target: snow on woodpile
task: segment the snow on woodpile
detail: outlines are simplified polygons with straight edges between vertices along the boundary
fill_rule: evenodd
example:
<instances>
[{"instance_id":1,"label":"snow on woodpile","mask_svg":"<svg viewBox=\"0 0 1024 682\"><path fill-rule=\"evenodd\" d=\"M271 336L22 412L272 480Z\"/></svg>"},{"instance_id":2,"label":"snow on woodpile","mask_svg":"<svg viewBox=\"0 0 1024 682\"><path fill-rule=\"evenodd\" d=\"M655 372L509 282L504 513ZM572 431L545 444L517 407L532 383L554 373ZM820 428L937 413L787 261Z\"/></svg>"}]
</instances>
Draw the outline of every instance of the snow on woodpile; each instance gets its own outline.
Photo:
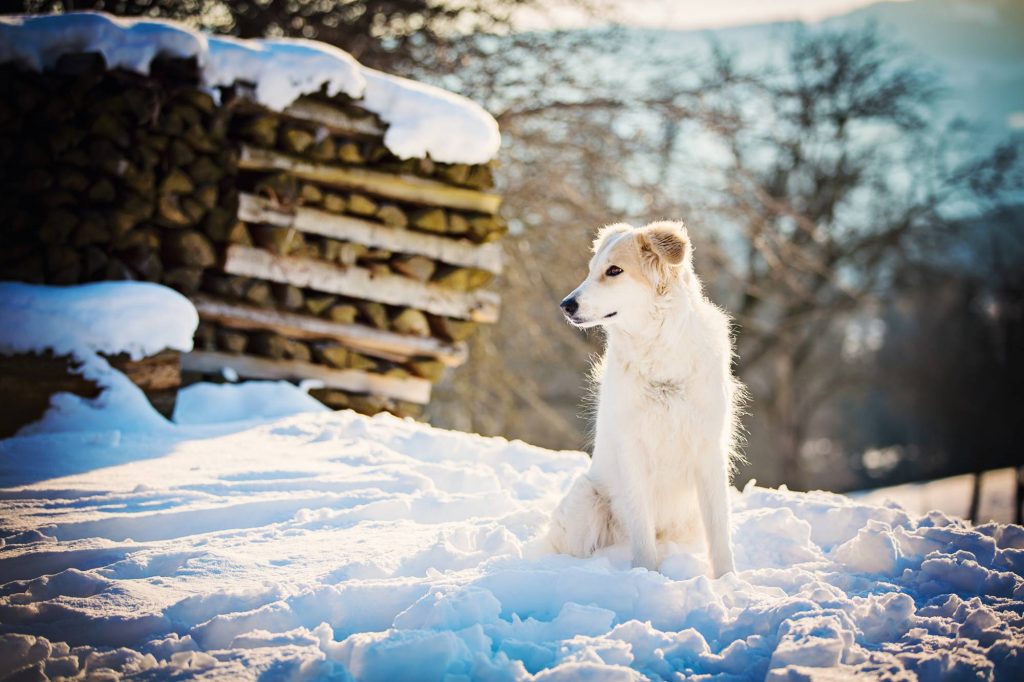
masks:
<instances>
[{"instance_id":1,"label":"snow on woodpile","mask_svg":"<svg viewBox=\"0 0 1024 682\"><path fill-rule=\"evenodd\" d=\"M1024 676L1024 528L996 524L974 527L940 514L912 515L898 508L860 504L842 496L749 487L734 497L733 535L738 573L708 580L699 548L664 546L660 573L630 568L627 548L615 546L588 560L537 554L534 543L559 497L589 462L583 453L547 451L520 443L444 431L383 415L372 419L347 412L301 415L261 425L185 427L159 433L38 434L0 442L0 617L0 661L5 672L23 669L20 679L50 678L432 680L453 679L730 680L946 679L1013 680Z\"/></svg>"},{"instance_id":2,"label":"snow on woodpile","mask_svg":"<svg viewBox=\"0 0 1024 682\"><path fill-rule=\"evenodd\" d=\"M360 105L389 125L383 143L400 159L429 158L442 163L482 164L492 160L498 152L500 137L496 121L480 107L469 100L435 87L365 68L340 49L319 42L297 39L238 40L210 37L208 59L204 72L210 85L227 85L237 82L253 82L257 101L271 109L282 110L302 95L316 92L326 85L328 95L344 93L359 101Z\"/></svg>"},{"instance_id":3,"label":"snow on woodpile","mask_svg":"<svg viewBox=\"0 0 1024 682\"><path fill-rule=\"evenodd\" d=\"M495 120L473 102L433 87L366 69L344 51L322 43L298 39L241 40L209 37L170 21L116 18L103 13L81 12L57 15L0 17L0 63L17 62L39 71L54 67L62 55L87 52L102 54L108 66L148 75L152 61L158 57L196 58L207 87L228 87L240 82L252 83L257 101L270 109L281 110L301 96L325 89L328 95L343 93L357 100L390 125L384 142L399 159L428 157L443 163L485 164L496 156L501 140Z\"/></svg>"},{"instance_id":4,"label":"snow on woodpile","mask_svg":"<svg viewBox=\"0 0 1024 682\"><path fill-rule=\"evenodd\" d=\"M169 348L186 352L192 349L192 337L198 323L198 316L194 307L185 297L166 287L144 282L101 282L70 287L54 287L0 281L0 354L50 352L59 355L71 355L83 360L99 353L110 355L124 353L136 360Z\"/></svg>"},{"instance_id":5,"label":"snow on woodpile","mask_svg":"<svg viewBox=\"0 0 1024 682\"><path fill-rule=\"evenodd\" d=\"M61 15L21 16L0 16L0 62L18 62L37 71L52 69L63 55L86 52L99 52L111 69L119 68L148 75L151 62L159 56L178 57L195 57L204 62L207 51L206 37L173 22L145 20L119 19L103 13L83 12Z\"/></svg>"},{"instance_id":6,"label":"snow on woodpile","mask_svg":"<svg viewBox=\"0 0 1024 682\"><path fill-rule=\"evenodd\" d=\"M496 122L476 105L468 106L463 98L438 88L365 68L361 71L366 84L361 102L364 107L378 115L388 126L384 139L386 146L399 158L421 158L427 154L437 161L453 163L486 163L497 154L500 138Z\"/></svg>"},{"instance_id":7,"label":"snow on woodpile","mask_svg":"<svg viewBox=\"0 0 1024 682\"><path fill-rule=\"evenodd\" d=\"M256 101L274 110L282 110L302 95L326 89L326 94L332 96L342 93L358 100L366 88L361 65L352 57L338 48L322 43L298 39L256 40L242 40L225 37L207 37L209 50L206 56L203 72L206 82L212 86L225 86L240 82L253 83Z\"/></svg>"}]
</instances>

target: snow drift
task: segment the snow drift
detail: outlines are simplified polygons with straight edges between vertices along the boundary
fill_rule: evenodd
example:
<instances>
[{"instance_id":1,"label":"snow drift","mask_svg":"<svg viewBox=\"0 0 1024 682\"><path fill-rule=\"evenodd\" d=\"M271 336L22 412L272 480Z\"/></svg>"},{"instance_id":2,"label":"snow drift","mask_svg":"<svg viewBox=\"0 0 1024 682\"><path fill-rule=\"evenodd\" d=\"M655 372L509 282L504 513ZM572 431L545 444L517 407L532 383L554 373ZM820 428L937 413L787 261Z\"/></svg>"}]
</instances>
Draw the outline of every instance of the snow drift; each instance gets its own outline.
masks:
<instances>
[{"instance_id":1,"label":"snow drift","mask_svg":"<svg viewBox=\"0 0 1024 682\"><path fill-rule=\"evenodd\" d=\"M386 416L370 419L347 412L299 415L229 433L229 426L179 427L160 434L116 432L29 435L0 442L0 514L5 545L0 562L0 670L35 669L49 676L135 675L147 679L461 679L807 679L857 675L911 679L1019 679L1024 672L1021 608L1024 603L1024 529L994 524L975 528L937 513L916 517L896 508L863 505L828 493L803 494L749 487L734 498L733 534L739 572L712 582L692 548L669 547L660 574L630 567L626 548L613 548L590 560L534 554L533 546L553 505L588 461L585 456L435 429Z\"/></svg>"}]
</instances>

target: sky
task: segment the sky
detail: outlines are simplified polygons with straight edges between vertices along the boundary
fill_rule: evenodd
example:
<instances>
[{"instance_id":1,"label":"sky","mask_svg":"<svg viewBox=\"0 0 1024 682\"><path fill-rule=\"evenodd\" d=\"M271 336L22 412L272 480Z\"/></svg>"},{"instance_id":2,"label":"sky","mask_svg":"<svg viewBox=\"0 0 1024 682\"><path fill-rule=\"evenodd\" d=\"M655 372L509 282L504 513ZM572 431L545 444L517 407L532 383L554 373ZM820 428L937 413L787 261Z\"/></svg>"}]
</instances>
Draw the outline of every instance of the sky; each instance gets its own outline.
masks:
<instances>
[{"instance_id":1,"label":"sky","mask_svg":"<svg viewBox=\"0 0 1024 682\"><path fill-rule=\"evenodd\" d=\"M704 0L596 0L596 4L608 7L610 17L618 23L633 26L682 29L698 29L796 19L812 22L836 15L840 15L873 3L879 0L719 0L715 3ZM576 27L593 23L593 19L561 2L548 2L543 12L525 11L517 23L523 28Z\"/></svg>"}]
</instances>

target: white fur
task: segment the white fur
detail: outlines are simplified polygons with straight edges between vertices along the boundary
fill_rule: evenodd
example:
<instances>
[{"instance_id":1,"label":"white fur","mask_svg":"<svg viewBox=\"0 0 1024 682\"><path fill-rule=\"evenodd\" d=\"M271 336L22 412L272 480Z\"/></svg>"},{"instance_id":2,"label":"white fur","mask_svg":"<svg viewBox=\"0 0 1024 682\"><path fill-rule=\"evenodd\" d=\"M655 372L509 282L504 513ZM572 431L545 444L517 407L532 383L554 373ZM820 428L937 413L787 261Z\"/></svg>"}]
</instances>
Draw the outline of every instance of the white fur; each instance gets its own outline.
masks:
<instances>
[{"instance_id":1,"label":"white fur","mask_svg":"<svg viewBox=\"0 0 1024 682\"><path fill-rule=\"evenodd\" d=\"M692 250L682 223L658 223L638 230L622 224L605 228L598 237L588 277L566 300L575 297L580 309L569 320L580 327L603 325L607 334L606 352L593 373L599 385L593 458L589 472L579 478L553 514L548 540L555 551L585 558L604 546L629 541L634 565L656 570L659 564L657 540L684 541L702 521L712 572L716 577L734 570L730 531L728 491L738 412L744 389L731 374L732 347L729 318L705 297L692 267ZM663 253L634 243L651 245L651 230L671 241L673 230L683 242L682 262L667 263ZM643 276L602 276L610 265L643 270Z\"/></svg>"}]
</instances>

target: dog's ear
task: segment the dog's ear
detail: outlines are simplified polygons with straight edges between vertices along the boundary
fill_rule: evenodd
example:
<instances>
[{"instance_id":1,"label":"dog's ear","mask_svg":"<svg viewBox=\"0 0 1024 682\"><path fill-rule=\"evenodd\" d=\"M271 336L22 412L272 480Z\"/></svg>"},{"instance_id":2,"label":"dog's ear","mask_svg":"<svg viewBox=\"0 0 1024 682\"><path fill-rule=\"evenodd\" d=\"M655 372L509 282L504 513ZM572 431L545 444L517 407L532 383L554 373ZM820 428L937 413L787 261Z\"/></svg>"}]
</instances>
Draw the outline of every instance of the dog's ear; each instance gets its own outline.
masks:
<instances>
[{"instance_id":1,"label":"dog's ear","mask_svg":"<svg viewBox=\"0 0 1024 682\"><path fill-rule=\"evenodd\" d=\"M592 250L596 255L604 247L611 237L620 234L633 231L634 227L626 223L615 223L600 228L592 244Z\"/></svg>"},{"instance_id":2,"label":"dog's ear","mask_svg":"<svg viewBox=\"0 0 1024 682\"><path fill-rule=\"evenodd\" d=\"M650 224L640 229L637 233L638 243L642 254L647 258L672 266L678 266L684 263L690 257L690 243L687 231L683 222L663 221Z\"/></svg>"}]
</instances>

